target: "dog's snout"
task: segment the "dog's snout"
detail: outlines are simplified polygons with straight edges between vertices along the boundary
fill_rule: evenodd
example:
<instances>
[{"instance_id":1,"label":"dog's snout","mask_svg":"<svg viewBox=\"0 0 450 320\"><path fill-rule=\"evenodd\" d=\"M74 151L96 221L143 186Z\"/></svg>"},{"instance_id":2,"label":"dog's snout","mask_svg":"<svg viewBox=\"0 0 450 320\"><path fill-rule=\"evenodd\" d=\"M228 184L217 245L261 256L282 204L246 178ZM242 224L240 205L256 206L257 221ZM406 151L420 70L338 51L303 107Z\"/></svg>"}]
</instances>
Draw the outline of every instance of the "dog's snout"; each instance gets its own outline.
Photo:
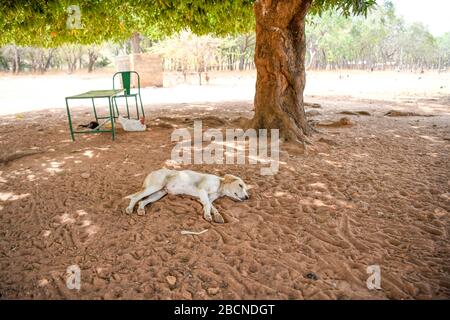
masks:
<instances>
[{"instance_id":1,"label":"dog's snout","mask_svg":"<svg viewBox=\"0 0 450 320\"><path fill-rule=\"evenodd\" d=\"M244 199L247 200L249 199L249 196L247 195L245 195Z\"/></svg>"}]
</instances>

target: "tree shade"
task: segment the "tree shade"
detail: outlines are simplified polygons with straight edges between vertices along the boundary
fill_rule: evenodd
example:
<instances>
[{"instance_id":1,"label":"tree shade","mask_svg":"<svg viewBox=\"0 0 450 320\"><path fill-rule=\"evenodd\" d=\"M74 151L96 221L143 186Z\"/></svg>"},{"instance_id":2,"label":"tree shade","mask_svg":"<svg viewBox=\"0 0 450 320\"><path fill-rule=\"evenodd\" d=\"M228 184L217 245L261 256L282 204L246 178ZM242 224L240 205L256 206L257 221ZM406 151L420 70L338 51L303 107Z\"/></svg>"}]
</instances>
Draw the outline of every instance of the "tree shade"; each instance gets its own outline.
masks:
<instances>
[{"instance_id":1,"label":"tree shade","mask_svg":"<svg viewBox=\"0 0 450 320\"><path fill-rule=\"evenodd\" d=\"M3 0L0 4L0 45L13 44L25 46L54 47L67 43L91 44L109 40L115 41L129 38L136 31L155 39L187 29L199 35L210 33L218 35L236 34L255 30L255 20L253 10L254 0L230 0L224 1L208 0L86 0L77 2L72 0L25 0L21 1L11 0ZM370 7L375 4L375 0L313 0L309 13L320 14L325 10L332 9L340 10L344 15L357 14L365 14ZM72 9L74 4L79 6L80 12L80 20L82 28L67 28L68 19L76 19L77 12Z\"/></svg>"},{"instance_id":2,"label":"tree shade","mask_svg":"<svg viewBox=\"0 0 450 320\"><path fill-rule=\"evenodd\" d=\"M32 1L16 2L7 0L0 9L1 14L0 27L3 31L0 44L13 43L21 45L32 45L50 47L69 42L90 43L127 38L137 31L153 38L187 29L197 34L213 33L222 35L255 30L255 63L257 71L255 101L254 99L255 115L246 126L258 129L278 129L282 139L306 143L313 130L308 123L304 109L303 94L306 80L305 73L305 54L306 50L305 29L305 21L308 13L320 14L325 10L340 10L343 15L367 13L368 8L375 4L375 0L233 0L229 1L209 0L180 0L176 1L162 0L147 1L141 0L92 0L81 2L78 7L73 7L67 0L53 1Z\"/></svg>"}]
</instances>

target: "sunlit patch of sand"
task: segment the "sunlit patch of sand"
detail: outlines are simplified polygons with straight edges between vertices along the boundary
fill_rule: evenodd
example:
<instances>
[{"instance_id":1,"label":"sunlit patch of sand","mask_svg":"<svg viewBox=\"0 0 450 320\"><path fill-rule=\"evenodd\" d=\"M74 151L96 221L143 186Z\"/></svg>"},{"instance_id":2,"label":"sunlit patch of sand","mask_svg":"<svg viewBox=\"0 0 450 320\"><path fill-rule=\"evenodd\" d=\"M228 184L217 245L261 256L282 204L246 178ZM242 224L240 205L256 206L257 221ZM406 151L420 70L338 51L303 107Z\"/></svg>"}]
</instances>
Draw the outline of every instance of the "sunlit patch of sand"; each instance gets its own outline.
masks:
<instances>
[{"instance_id":1,"label":"sunlit patch of sand","mask_svg":"<svg viewBox=\"0 0 450 320\"><path fill-rule=\"evenodd\" d=\"M46 171L52 174L59 173L63 171L63 169L57 168L48 168L44 171Z\"/></svg>"},{"instance_id":2,"label":"sunlit patch of sand","mask_svg":"<svg viewBox=\"0 0 450 320\"><path fill-rule=\"evenodd\" d=\"M63 171L64 170L60 168L65 164L64 162L52 161L50 163L50 167L45 170L46 171L53 174L58 173Z\"/></svg>"},{"instance_id":3,"label":"sunlit patch of sand","mask_svg":"<svg viewBox=\"0 0 450 320\"><path fill-rule=\"evenodd\" d=\"M350 154L354 157L358 158L362 158L369 157L369 154L365 153L355 154L357 153L355 153Z\"/></svg>"},{"instance_id":4,"label":"sunlit patch of sand","mask_svg":"<svg viewBox=\"0 0 450 320\"><path fill-rule=\"evenodd\" d=\"M83 220L82 225L82 227L87 227L91 225L91 221L89 220Z\"/></svg>"},{"instance_id":5,"label":"sunlit patch of sand","mask_svg":"<svg viewBox=\"0 0 450 320\"><path fill-rule=\"evenodd\" d=\"M165 165L170 167L178 169L179 168L181 168L181 166L177 161L169 159L171 160L165 160Z\"/></svg>"},{"instance_id":6,"label":"sunlit patch of sand","mask_svg":"<svg viewBox=\"0 0 450 320\"><path fill-rule=\"evenodd\" d=\"M13 201L25 198L26 197L30 196L30 194L29 193L25 194L18 195L13 193L14 192L0 192L0 200L3 201Z\"/></svg>"},{"instance_id":7,"label":"sunlit patch of sand","mask_svg":"<svg viewBox=\"0 0 450 320\"><path fill-rule=\"evenodd\" d=\"M94 149L98 150L103 151L108 151L110 148L110 146L105 146L107 147L97 147Z\"/></svg>"},{"instance_id":8,"label":"sunlit patch of sand","mask_svg":"<svg viewBox=\"0 0 450 320\"><path fill-rule=\"evenodd\" d=\"M48 280L44 278L44 279L39 280L38 285L39 287L43 287L48 285L49 283L49 281Z\"/></svg>"},{"instance_id":9,"label":"sunlit patch of sand","mask_svg":"<svg viewBox=\"0 0 450 320\"><path fill-rule=\"evenodd\" d=\"M445 194L441 194L440 197L441 198L447 201L450 201L450 193L443 193Z\"/></svg>"},{"instance_id":10,"label":"sunlit patch of sand","mask_svg":"<svg viewBox=\"0 0 450 320\"><path fill-rule=\"evenodd\" d=\"M337 166L335 167L341 168L342 166L339 162L328 160L324 160L324 163L325 161L328 165L329 164L333 166Z\"/></svg>"},{"instance_id":11,"label":"sunlit patch of sand","mask_svg":"<svg viewBox=\"0 0 450 320\"><path fill-rule=\"evenodd\" d=\"M93 236L95 234L99 231L99 227L94 225L93 225L86 227L86 232L87 232L89 236Z\"/></svg>"},{"instance_id":12,"label":"sunlit patch of sand","mask_svg":"<svg viewBox=\"0 0 450 320\"><path fill-rule=\"evenodd\" d=\"M434 211L435 215L440 218L441 218L447 215L448 213L445 209L441 208L436 208Z\"/></svg>"},{"instance_id":13,"label":"sunlit patch of sand","mask_svg":"<svg viewBox=\"0 0 450 320\"><path fill-rule=\"evenodd\" d=\"M91 150L87 150L82 154L85 156L90 157L88 158L93 158L94 154L95 153Z\"/></svg>"},{"instance_id":14,"label":"sunlit patch of sand","mask_svg":"<svg viewBox=\"0 0 450 320\"><path fill-rule=\"evenodd\" d=\"M325 207L334 208L334 206L331 206L326 204L321 200L317 199L314 199L312 203L313 206L318 207Z\"/></svg>"},{"instance_id":15,"label":"sunlit patch of sand","mask_svg":"<svg viewBox=\"0 0 450 320\"><path fill-rule=\"evenodd\" d=\"M316 188L322 190L326 190L327 188L326 184L320 182L316 182L318 183L309 184L311 187Z\"/></svg>"},{"instance_id":16,"label":"sunlit patch of sand","mask_svg":"<svg viewBox=\"0 0 450 320\"><path fill-rule=\"evenodd\" d=\"M436 158L440 155L437 153L427 153L426 155L430 156L431 157Z\"/></svg>"},{"instance_id":17,"label":"sunlit patch of sand","mask_svg":"<svg viewBox=\"0 0 450 320\"><path fill-rule=\"evenodd\" d=\"M36 176L33 174L27 175L27 180L31 182L36 180Z\"/></svg>"},{"instance_id":18,"label":"sunlit patch of sand","mask_svg":"<svg viewBox=\"0 0 450 320\"><path fill-rule=\"evenodd\" d=\"M353 206L351 203L341 200L337 200L336 203L339 207L346 208L350 209L354 207Z\"/></svg>"},{"instance_id":19,"label":"sunlit patch of sand","mask_svg":"<svg viewBox=\"0 0 450 320\"><path fill-rule=\"evenodd\" d=\"M61 223L67 223L71 224L76 222L77 221L68 214L69 213L65 213L59 217Z\"/></svg>"},{"instance_id":20,"label":"sunlit patch of sand","mask_svg":"<svg viewBox=\"0 0 450 320\"><path fill-rule=\"evenodd\" d=\"M51 233L51 231L50 230L46 230L43 232L43 236L46 237L48 237Z\"/></svg>"},{"instance_id":21,"label":"sunlit patch of sand","mask_svg":"<svg viewBox=\"0 0 450 320\"><path fill-rule=\"evenodd\" d=\"M3 171L0 171L0 183L5 183L8 181L6 179L2 177L2 175Z\"/></svg>"},{"instance_id":22,"label":"sunlit patch of sand","mask_svg":"<svg viewBox=\"0 0 450 320\"><path fill-rule=\"evenodd\" d=\"M76 210L77 215L79 216L83 216L88 214L85 210L81 209L82 210Z\"/></svg>"},{"instance_id":23,"label":"sunlit patch of sand","mask_svg":"<svg viewBox=\"0 0 450 320\"><path fill-rule=\"evenodd\" d=\"M436 143L443 143L446 142L437 137L435 137L424 135L420 135L420 137L426 140Z\"/></svg>"}]
</instances>

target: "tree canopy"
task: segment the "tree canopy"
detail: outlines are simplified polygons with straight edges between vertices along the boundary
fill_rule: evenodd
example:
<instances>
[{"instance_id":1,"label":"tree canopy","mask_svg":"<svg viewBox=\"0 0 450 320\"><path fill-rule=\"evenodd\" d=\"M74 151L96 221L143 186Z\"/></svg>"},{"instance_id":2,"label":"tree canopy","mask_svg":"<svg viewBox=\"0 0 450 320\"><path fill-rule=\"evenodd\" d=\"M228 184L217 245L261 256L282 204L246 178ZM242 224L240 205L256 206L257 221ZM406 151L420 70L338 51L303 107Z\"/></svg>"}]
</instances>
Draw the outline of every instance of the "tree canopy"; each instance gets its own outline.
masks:
<instances>
[{"instance_id":1,"label":"tree canopy","mask_svg":"<svg viewBox=\"0 0 450 320\"><path fill-rule=\"evenodd\" d=\"M3 0L0 4L0 45L13 44L25 46L54 47L67 43L76 43L85 44L98 43L108 40L118 41L128 38L136 31L155 39L188 29L199 35L211 33L218 35L238 34L254 30L255 20L253 12L253 0L232 0L228 1L206 0L154 0L150 1L140 0L90 0L78 1L79 11L79 25L68 26L68 19L73 23L77 18L78 12L72 6L74 1L68 0L26 0L22 1L8 0ZM369 8L375 4L376 0L313 0L309 13L318 15L327 10L336 10L341 12L344 16L354 14L366 14Z\"/></svg>"}]
</instances>

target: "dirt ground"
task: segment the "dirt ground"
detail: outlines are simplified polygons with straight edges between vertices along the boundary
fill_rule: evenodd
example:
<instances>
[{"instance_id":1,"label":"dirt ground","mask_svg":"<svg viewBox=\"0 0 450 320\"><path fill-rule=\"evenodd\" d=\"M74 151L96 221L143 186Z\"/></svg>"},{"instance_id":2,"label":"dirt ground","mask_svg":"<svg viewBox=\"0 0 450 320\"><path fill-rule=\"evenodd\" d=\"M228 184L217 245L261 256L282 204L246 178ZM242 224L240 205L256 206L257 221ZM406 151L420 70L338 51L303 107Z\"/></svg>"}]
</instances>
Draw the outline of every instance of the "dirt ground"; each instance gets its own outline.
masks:
<instances>
[{"instance_id":1,"label":"dirt ground","mask_svg":"<svg viewBox=\"0 0 450 320\"><path fill-rule=\"evenodd\" d=\"M260 176L260 165L185 165L180 167L221 175L229 173L240 176L252 187L248 201L238 203L224 197L215 203L227 222L223 225L211 224L202 219L201 205L188 197L169 196L147 207L146 216L128 215L123 212L128 202L123 197L138 190L146 174L162 167L174 167L169 160L174 143L169 140L174 128L192 127L193 120L203 119L203 128L227 128L235 126L237 117L252 117L252 104L250 100L223 102L146 105L148 131L141 133L126 133L119 128L115 143L109 134L79 135L75 144L69 140L67 117L63 108L0 116L0 161L12 160L0 166L0 298L5 299L268 299L450 299L450 95L440 93L441 88L422 94L420 90L391 94L399 99L362 98L355 90L354 97L310 94L306 101L320 104L322 108L308 108L310 117L320 132L314 135L306 153L301 153L295 145L282 143L279 174L272 176ZM77 291L66 288L66 268L75 264L81 267L81 289ZM381 290L369 290L366 285L367 266L379 265L381 269ZM79 107L75 113L75 123L89 122L92 118L89 108ZM352 125L337 127L320 125L343 118L349 119ZM413 112L417 115L394 117L384 115L391 110ZM182 235L181 230L200 231L209 230L201 235ZM28 152L28 156L13 159L16 152Z\"/></svg>"}]
</instances>

